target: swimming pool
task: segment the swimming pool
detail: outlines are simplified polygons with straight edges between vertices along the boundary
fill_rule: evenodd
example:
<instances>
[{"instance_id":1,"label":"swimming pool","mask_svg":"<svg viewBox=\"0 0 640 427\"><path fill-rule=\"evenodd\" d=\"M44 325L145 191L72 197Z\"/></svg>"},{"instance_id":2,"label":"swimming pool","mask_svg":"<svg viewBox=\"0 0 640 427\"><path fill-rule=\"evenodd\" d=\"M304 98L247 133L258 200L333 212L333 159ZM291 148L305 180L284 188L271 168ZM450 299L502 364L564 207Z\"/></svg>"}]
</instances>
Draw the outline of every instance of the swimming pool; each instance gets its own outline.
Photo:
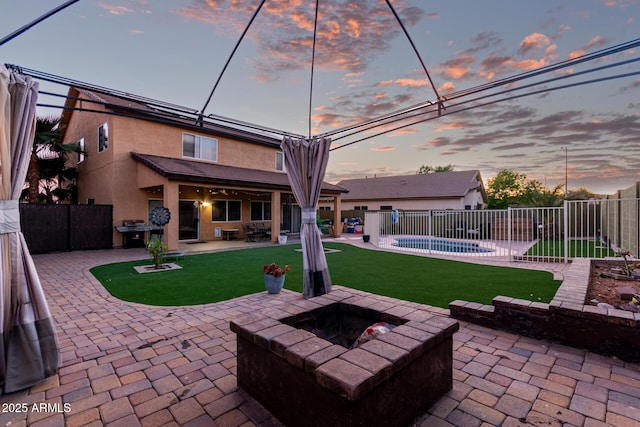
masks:
<instances>
[{"instance_id":1,"label":"swimming pool","mask_svg":"<svg viewBox=\"0 0 640 427\"><path fill-rule=\"evenodd\" d=\"M420 249L456 253L481 253L494 252L490 249L480 247L478 243L472 242L447 240L424 237L408 237L404 238L397 238L395 243L391 245L402 248Z\"/></svg>"}]
</instances>

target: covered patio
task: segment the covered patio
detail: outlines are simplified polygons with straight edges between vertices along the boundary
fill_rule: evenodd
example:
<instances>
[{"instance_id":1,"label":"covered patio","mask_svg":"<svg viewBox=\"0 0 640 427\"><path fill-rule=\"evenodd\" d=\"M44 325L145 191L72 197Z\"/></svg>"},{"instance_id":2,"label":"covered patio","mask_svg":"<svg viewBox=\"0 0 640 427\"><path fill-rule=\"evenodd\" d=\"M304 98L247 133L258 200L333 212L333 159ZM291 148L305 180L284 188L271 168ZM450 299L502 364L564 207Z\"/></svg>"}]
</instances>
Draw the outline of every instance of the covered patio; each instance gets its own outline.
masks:
<instances>
[{"instance_id":1,"label":"covered patio","mask_svg":"<svg viewBox=\"0 0 640 427\"><path fill-rule=\"evenodd\" d=\"M137 186L145 195L147 206L140 206L150 212L154 207L163 206L171 211L172 219L164 230L164 239L170 250L177 250L181 243L218 241L227 240L278 242L278 236L299 233L302 222L301 209L292 193L286 173L255 170L145 154L132 153L133 159L137 161ZM340 221L340 197L346 190L331 184L323 183L322 196L331 200L335 223Z\"/></svg>"}]
</instances>

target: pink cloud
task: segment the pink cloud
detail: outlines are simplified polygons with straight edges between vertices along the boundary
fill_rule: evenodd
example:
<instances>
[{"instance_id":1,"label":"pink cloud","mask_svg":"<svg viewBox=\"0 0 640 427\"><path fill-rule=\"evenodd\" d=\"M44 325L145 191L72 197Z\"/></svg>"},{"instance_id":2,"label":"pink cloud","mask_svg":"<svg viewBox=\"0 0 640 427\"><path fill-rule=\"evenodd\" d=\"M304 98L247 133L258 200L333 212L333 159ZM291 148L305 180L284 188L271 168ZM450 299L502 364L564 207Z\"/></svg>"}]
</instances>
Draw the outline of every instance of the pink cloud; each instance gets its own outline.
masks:
<instances>
[{"instance_id":1,"label":"pink cloud","mask_svg":"<svg viewBox=\"0 0 640 427\"><path fill-rule=\"evenodd\" d=\"M109 13L113 15L119 15L130 14L134 13L134 10L122 5L115 5L103 3L98 3L99 7L105 10Z\"/></svg>"},{"instance_id":2,"label":"pink cloud","mask_svg":"<svg viewBox=\"0 0 640 427\"><path fill-rule=\"evenodd\" d=\"M318 27L316 49L316 66L321 70L345 71L350 73L363 71L374 57L390 49L390 40L401 34L401 29L385 2L345 2L334 0L321 1L318 13ZM249 61L259 81L271 81L279 79L284 71L307 69L310 60L312 35L315 9L314 3L298 0L286 2L267 2L258 16L248 35L257 45L260 55ZM184 17L215 25L215 29L232 37L242 29L255 10L255 5L235 0L193 0L191 6L180 8L174 12ZM395 1L394 7L407 27L413 25L422 19L424 12L420 9L406 6L400 1Z\"/></svg>"},{"instance_id":3,"label":"pink cloud","mask_svg":"<svg viewBox=\"0 0 640 427\"><path fill-rule=\"evenodd\" d=\"M474 55L464 54L444 63L442 73L447 77L456 80L462 79L468 75L475 60Z\"/></svg>"},{"instance_id":4,"label":"pink cloud","mask_svg":"<svg viewBox=\"0 0 640 427\"><path fill-rule=\"evenodd\" d=\"M454 83L448 81L444 83L438 88L438 91L441 93L448 93L452 92L456 90L456 87Z\"/></svg>"},{"instance_id":5,"label":"pink cloud","mask_svg":"<svg viewBox=\"0 0 640 427\"><path fill-rule=\"evenodd\" d=\"M539 33L534 33L527 36L521 41L519 50L521 54L525 54L530 51L534 49L540 49L545 47L550 44L550 39L546 35Z\"/></svg>"},{"instance_id":6,"label":"pink cloud","mask_svg":"<svg viewBox=\"0 0 640 427\"><path fill-rule=\"evenodd\" d=\"M583 55L590 50L595 48L595 49L606 46L610 42L602 36L598 35L590 40L584 45L580 48L574 51L569 54L569 58L572 59Z\"/></svg>"},{"instance_id":7,"label":"pink cloud","mask_svg":"<svg viewBox=\"0 0 640 427\"><path fill-rule=\"evenodd\" d=\"M148 0L135 0L126 2L132 5L131 7L123 5L118 5L100 2L99 1L98 5L101 9L106 10L109 14L116 15L127 15L131 14L144 13L148 14L152 12L147 8L148 4Z\"/></svg>"},{"instance_id":8,"label":"pink cloud","mask_svg":"<svg viewBox=\"0 0 640 427\"><path fill-rule=\"evenodd\" d=\"M373 151L380 151L384 152L388 151L392 151L396 150L396 147L388 146L382 146L380 147L375 147L370 149Z\"/></svg>"}]
</instances>

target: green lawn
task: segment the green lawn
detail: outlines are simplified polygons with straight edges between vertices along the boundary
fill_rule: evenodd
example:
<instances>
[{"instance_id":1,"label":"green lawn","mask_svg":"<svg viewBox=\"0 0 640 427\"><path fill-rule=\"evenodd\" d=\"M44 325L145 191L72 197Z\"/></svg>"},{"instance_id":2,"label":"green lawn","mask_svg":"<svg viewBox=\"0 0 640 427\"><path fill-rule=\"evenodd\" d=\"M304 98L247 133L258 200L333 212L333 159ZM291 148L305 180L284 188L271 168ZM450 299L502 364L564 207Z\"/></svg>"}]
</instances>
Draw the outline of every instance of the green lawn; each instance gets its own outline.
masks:
<instances>
[{"instance_id":1,"label":"green lawn","mask_svg":"<svg viewBox=\"0 0 640 427\"><path fill-rule=\"evenodd\" d=\"M596 244L594 241L582 240L569 240L569 258L581 257L598 258L616 256L613 250L606 248L600 243ZM538 241L534 246L529 249L525 255L533 256L564 257L564 240L558 241Z\"/></svg>"},{"instance_id":2,"label":"green lawn","mask_svg":"<svg viewBox=\"0 0 640 427\"><path fill-rule=\"evenodd\" d=\"M452 300L459 299L488 304L497 294L536 301L548 302L552 299L560 283L548 272L481 265L395 253L367 250L345 244L329 243L325 247L341 251L326 254L333 283L378 294L445 308ZM273 262L291 265L291 271L286 277L285 288L302 293L302 253L297 251L301 245L275 245L266 247L188 256L177 262L183 269L164 272L139 274L134 271L133 266L150 264L146 260L105 265L93 268L91 272L111 294L123 300L161 306L204 304L221 301L253 293L265 291L262 275L262 265Z\"/></svg>"}]
</instances>

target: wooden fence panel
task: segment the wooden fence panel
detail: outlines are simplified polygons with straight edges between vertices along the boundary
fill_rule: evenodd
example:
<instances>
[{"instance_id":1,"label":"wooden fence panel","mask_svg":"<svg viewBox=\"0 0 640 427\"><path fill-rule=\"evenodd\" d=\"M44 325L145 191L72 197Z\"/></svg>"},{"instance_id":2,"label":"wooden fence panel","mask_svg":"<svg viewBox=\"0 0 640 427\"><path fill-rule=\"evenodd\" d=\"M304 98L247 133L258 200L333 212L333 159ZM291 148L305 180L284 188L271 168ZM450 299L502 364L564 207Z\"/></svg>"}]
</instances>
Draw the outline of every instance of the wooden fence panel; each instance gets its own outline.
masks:
<instances>
[{"instance_id":1,"label":"wooden fence panel","mask_svg":"<svg viewBox=\"0 0 640 427\"><path fill-rule=\"evenodd\" d=\"M113 247L112 236L113 229L112 216L112 205L60 205L20 204L21 228L30 251L35 254L52 252L94 249L109 249Z\"/></svg>"},{"instance_id":2,"label":"wooden fence panel","mask_svg":"<svg viewBox=\"0 0 640 427\"><path fill-rule=\"evenodd\" d=\"M70 220L69 229L71 250L86 250L112 248L113 242L112 205L70 205Z\"/></svg>"}]
</instances>

